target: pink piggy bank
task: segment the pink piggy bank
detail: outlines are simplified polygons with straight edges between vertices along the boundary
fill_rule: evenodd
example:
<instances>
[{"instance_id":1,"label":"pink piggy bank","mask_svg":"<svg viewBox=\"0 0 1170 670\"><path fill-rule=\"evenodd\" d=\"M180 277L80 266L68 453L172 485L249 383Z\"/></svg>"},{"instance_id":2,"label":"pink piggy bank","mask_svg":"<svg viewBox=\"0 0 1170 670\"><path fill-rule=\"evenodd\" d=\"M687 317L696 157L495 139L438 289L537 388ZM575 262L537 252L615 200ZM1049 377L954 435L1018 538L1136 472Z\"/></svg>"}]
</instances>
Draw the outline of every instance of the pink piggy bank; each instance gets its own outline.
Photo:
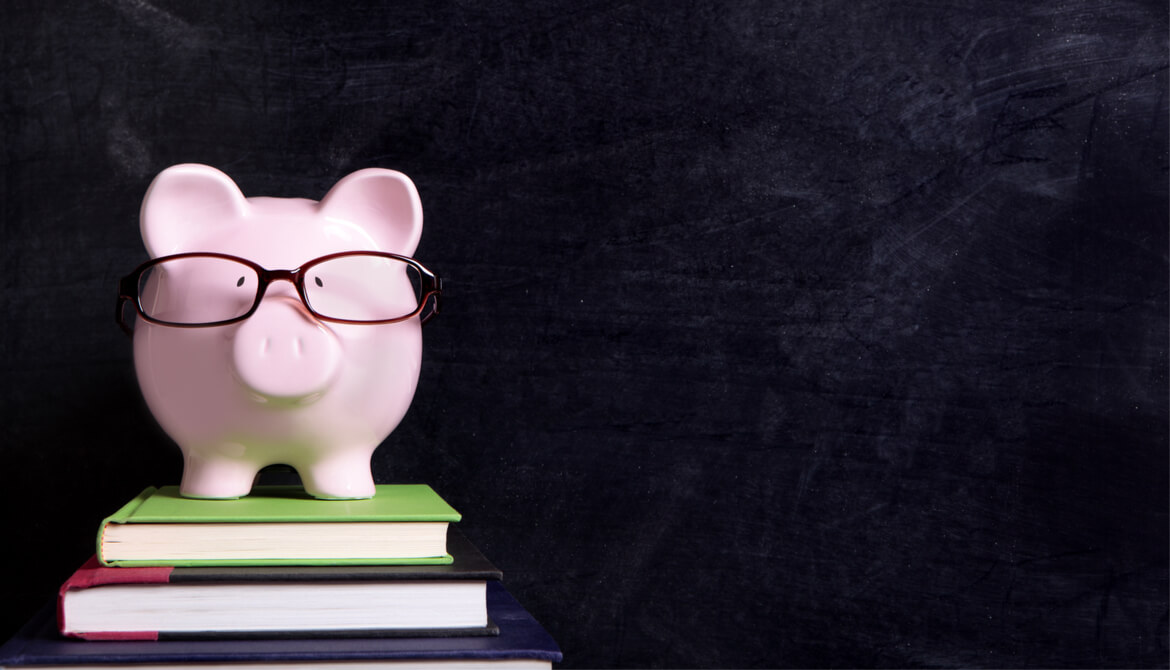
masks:
<instances>
[{"instance_id":1,"label":"pink piggy bank","mask_svg":"<svg viewBox=\"0 0 1170 670\"><path fill-rule=\"evenodd\" d=\"M164 430L177 442L184 456L181 494L198 498L234 498L247 495L260 468L276 463L294 466L311 495L331 499L369 498L376 492L369 464L373 452L403 418L416 389L421 363L421 325L438 311L440 279L412 258L422 230L421 202L413 184L404 174L384 169L363 169L340 180L321 201L291 198L245 197L228 175L205 165L186 164L169 168L154 178L141 207L141 233L151 259L120 282L117 319L131 333L129 304L139 317L133 331L135 370L147 404Z\"/></svg>"}]
</instances>

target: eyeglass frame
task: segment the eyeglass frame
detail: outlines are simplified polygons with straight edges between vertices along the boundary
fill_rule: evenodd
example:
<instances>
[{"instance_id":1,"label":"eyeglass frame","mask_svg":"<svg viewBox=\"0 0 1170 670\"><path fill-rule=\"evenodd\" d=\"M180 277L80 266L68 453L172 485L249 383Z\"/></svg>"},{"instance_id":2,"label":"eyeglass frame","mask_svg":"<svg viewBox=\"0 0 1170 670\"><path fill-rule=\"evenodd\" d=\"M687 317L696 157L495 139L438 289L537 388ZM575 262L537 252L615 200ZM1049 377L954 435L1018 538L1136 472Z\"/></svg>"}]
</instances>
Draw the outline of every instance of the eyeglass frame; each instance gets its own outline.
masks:
<instances>
[{"instance_id":1,"label":"eyeglass frame","mask_svg":"<svg viewBox=\"0 0 1170 670\"><path fill-rule=\"evenodd\" d=\"M120 327L130 336L134 330L126 321L124 315L126 302L132 302L136 314L147 322L168 327L189 328L217 327L234 324L248 319L257 311L271 283L277 281L288 281L293 284L302 303L311 315L322 321L358 325L381 325L402 322L421 314L430 299L434 298L432 310L420 320L420 325L425 324L439 313L442 290L442 279L413 258L388 252L364 250L352 250L330 254L309 260L292 270L270 270L251 260L228 254L213 252L188 252L158 257L145 262L120 280L115 318ZM258 278L258 285L252 306L244 314L224 320L201 323L180 323L161 320L147 315L141 304L139 285L142 274L151 268L170 260L195 257L216 258L240 263L254 270ZM405 316L379 320L354 320L327 316L319 313L310 305L305 289L305 277L308 270L321 263L348 256L370 256L388 258L403 262L416 270L420 276L420 294L417 308Z\"/></svg>"}]
</instances>

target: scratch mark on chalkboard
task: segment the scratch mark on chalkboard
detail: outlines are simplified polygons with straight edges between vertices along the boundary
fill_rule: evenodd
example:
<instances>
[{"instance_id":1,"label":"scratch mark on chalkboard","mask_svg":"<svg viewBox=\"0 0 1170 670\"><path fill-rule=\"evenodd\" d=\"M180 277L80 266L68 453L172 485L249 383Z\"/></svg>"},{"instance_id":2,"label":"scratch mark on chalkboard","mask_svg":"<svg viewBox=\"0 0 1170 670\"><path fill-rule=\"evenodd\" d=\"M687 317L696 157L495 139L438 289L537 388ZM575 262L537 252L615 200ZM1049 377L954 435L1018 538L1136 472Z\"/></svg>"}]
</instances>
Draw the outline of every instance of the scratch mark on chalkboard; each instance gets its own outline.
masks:
<instances>
[{"instance_id":1,"label":"scratch mark on chalkboard","mask_svg":"<svg viewBox=\"0 0 1170 670\"><path fill-rule=\"evenodd\" d=\"M475 90L475 95L471 110L470 111L464 136L464 141L465 143L470 141L470 137L475 123L476 116L479 106L482 92L482 88L477 82Z\"/></svg>"},{"instance_id":2,"label":"scratch mark on chalkboard","mask_svg":"<svg viewBox=\"0 0 1170 670\"><path fill-rule=\"evenodd\" d=\"M795 514L800 506L812 480L825 458L819 455L819 450L814 450L813 457L813 461L806 467L802 468L798 481L793 503L792 513Z\"/></svg>"},{"instance_id":3,"label":"scratch mark on chalkboard","mask_svg":"<svg viewBox=\"0 0 1170 670\"><path fill-rule=\"evenodd\" d=\"M994 33L1001 33L1006 31L1001 28L989 28L983 30L971 40L970 44L963 54L960 59L961 64L966 65L972 54L988 36Z\"/></svg>"},{"instance_id":4,"label":"scratch mark on chalkboard","mask_svg":"<svg viewBox=\"0 0 1170 670\"><path fill-rule=\"evenodd\" d=\"M878 263L883 263L891 256L905 247L913 241L961 209L978 195L990 184L990 180L986 180L951 206L908 235L897 241L883 252L878 253L876 259Z\"/></svg>"},{"instance_id":5,"label":"scratch mark on chalkboard","mask_svg":"<svg viewBox=\"0 0 1170 670\"><path fill-rule=\"evenodd\" d=\"M826 531L842 527L852 527L855 522L859 520L872 515L889 506L888 503L882 502L871 506L863 511L857 512L843 518L839 518L823 527Z\"/></svg>"},{"instance_id":6,"label":"scratch mark on chalkboard","mask_svg":"<svg viewBox=\"0 0 1170 670\"><path fill-rule=\"evenodd\" d=\"M1084 94L1063 102L1019 122L1023 131L1005 132L1000 128L1001 110L990 137L985 142L946 166L914 184L889 201L886 206L892 207L898 205L903 201L922 193L945 176L956 172L973 160L986 155L1008 140L1035 126L1029 124L1041 119L1050 119L1077 106L1106 94L1122 89L1145 78L1158 75L1167 70L1170 66L1160 66L1155 68L1143 70L1131 76L1113 79L1107 84L1088 91ZM981 107L999 100L1003 92L996 89L989 93L981 94L976 98L988 98L987 102L976 102ZM1003 105L1020 94L1009 91L999 104Z\"/></svg>"},{"instance_id":7,"label":"scratch mark on chalkboard","mask_svg":"<svg viewBox=\"0 0 1170 670\"><path fill-rule=\"evenodd\" d=\"M116 9L133 22L143 28L150 31L171 44L187 48L195 47L200 41L196 30L187 22L171 13L159 8L145 0L116 0L113 4Z\"/></svg>"},{"instance_id":8,"label":"scratch mark on chalkboard","mask_svg":"<svg viewBox=\"0 0 1170 670\"><path fill-rule=\"evenodd\" d=\"M558 31L592 21L603 20L616 11L628 9L628 3L619 0L615 2L607 1L581 5L569 10L561 9L544 13L532 12L527 20L514 23L510 31L506 31L496 37L497 42L504 42L516 39L518 35L532 34L530 33L549 35Z\"/></svg>"},{"instance_id":9,"label":"scratch mark on chalkboard","mask_svg":"<svg viewBox=\"0 0 1170 670\"><path fill-rule=\"evenodd\" d=\"M1079 557L1088 556L1100 553L1100 549L1095 547L1072 550L1043 555L1031 558L1022 559L1013 563L1013 566L1024 566L1037 563L1042 563L1064 559L1072 557Z\"/></svg>"},{"instance_id":10,"label":"scratch mark on chalkboard","mask_svg":"<svg viewBox=\"0 0 1170 670\"><path fill-rule=\"evenodd\" d=\"M124 118L119 118L107 133L107 155L120 167L133 177L140 178L146 177L150 169L150 153L146 144L130 127Z\"/></svg>"}]
</instances>

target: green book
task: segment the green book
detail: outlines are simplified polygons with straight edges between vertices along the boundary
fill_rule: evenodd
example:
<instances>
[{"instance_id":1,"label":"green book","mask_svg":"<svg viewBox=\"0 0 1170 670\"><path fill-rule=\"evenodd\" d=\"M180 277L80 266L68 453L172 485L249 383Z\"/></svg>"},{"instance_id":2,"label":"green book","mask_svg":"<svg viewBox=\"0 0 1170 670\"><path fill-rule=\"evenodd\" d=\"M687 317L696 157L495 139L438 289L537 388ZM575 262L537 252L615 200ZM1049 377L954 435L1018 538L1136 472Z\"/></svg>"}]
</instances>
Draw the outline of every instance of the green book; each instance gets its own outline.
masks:
<instances>
[{"instance_id":1,"label":"green book","mask_svg":"<svg viewBox=\"0 0 1170 670\"><path fill-rule=\"evenodd\" d=\"M176 486L150 487L102 522L97 539L97 558L103 566L391 565L449 564L452 560L445 547L448 524L459 521L461 516L427 485L378 485L374 498L355 500L318 500L294 486L257 486L249 496L228 500L182 498Z\"/></svg>"}]
</instances>

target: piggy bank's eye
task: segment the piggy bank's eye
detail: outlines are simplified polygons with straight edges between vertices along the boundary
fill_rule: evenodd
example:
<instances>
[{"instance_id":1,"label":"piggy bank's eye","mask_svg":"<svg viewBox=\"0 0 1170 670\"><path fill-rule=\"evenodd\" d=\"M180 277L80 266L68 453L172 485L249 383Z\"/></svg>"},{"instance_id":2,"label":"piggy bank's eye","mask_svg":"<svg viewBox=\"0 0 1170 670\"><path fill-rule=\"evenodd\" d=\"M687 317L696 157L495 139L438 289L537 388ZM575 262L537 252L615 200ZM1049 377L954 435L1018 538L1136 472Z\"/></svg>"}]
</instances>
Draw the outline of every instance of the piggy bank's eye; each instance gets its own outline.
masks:
<instances>
[{"instance_id":1,"label":"piggy bank's eye","mask_svg":"<svg viewBox=\"0 0 1170 670\"><path fill-rule=\"evenodd\" d=\"M322 280L319 276L314 278L315 282L318 287L322 287L325 285L324 284Z\"/></svg>"},{"instance_id":2,"label":"piggy bank's eye","mask_svg":"<svg viewBox=\"0 0 1170 670\"><path fill-rule=\"evenodd\" d=\"M237 288L238 287L242 287L245 282L245 277L241 276L236 283Z\"/></svg>"}]
</instances>

